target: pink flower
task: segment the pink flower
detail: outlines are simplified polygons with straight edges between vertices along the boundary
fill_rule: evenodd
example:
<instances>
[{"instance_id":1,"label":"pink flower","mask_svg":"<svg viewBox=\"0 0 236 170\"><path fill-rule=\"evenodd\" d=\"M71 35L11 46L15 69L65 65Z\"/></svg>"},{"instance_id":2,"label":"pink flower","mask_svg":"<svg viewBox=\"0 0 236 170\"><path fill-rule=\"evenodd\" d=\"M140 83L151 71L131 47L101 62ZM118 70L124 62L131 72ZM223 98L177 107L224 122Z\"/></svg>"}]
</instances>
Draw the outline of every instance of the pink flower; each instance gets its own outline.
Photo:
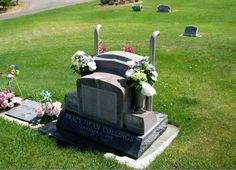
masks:
<instances>
[{"instance_id":1,"label":"pink flower","mask_svg":"<svg viewBox=\"0 0 236 170\"><path fill-rule=\"evenodd\" d=\"M7 108L11 109L12 108L14 107L14 103L13 102L9 102L7 106Z\"/></svg>"},{"instance_id":2,"label":"pink flower","mask_svg":"<svg viewBox=\"0 0 236 170\"><path fill-rule=\"evenodd\" d=\"M2 102L6 100L6 96L2 91L0 94L0 106Z\"/></svg>"},{"instance_id":3,"label":"pink flower","mask_svg":"<svg viewBox=\"0 0 236 170\"><path fill-rule=\"evenodd\" d=\"M5 93L7 100L10 100L15 96L13 92L9 91L5 91L4 93Z\"/></svg>"},{"instance_id":4,"label":"pink flower","mask_svg":"<svg viewBox=\"0 0 236 170\"><path fill-rule=\"evenodd\" d=\"M5 100L1 103L1 108L4 109L6 109L8 106L8 102L9 101Z\"/></svg>"},{"instance_id":5,"label":"pink flower","mask_svg":"<svg viewBox=\"0 0 236 170\"><path fill-rule=\"evenodd\" d=\"M44 113L44 112L41 106L39 106L35 108L35 112L37 113L37 117L43 117Z\"/></svg>"},{"instance_id":6,"label":"pink flower","mask_svg":"<svg viewBox=\"0 0 236 170\"><path fill-rule=\"evenodd\" d=\"M47 110L51 110L53 108L53 104L52 106L51 102L46 102L45 105L45 109Z\"/></svg>"}]
</instances>

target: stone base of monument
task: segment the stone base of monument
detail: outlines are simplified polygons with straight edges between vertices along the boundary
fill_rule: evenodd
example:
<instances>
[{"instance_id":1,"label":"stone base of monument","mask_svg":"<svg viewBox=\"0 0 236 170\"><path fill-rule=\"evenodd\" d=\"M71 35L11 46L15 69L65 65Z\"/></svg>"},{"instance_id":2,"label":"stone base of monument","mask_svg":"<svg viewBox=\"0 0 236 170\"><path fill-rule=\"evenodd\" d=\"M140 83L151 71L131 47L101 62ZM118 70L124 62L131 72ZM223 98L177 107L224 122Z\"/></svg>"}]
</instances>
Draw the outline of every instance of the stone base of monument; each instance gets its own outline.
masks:
<instances>
[{"instance_id":1,"label":"stone base of monument","mask_svg":"<svg viewBox=\"0 0 236 170\"><path fill-rule=\"evenodd\" d=\"M62 137L64 141L65 141L79 147L80 143L81 136L102 144L109 147L119 151L123 153L123 155L127 155L131 157L136 159L141 156L162 133L166 130L167 126L167 116L163 114L159 113L156 114L157 122L145 135L139 136L135 134L112 127L96 121L85 118L76 114L70 113L67 111L63 110L57 122L57 129Z\"/></svg>"},{"instance_id":2,"label":"stone base of monument","mask_svg":"<svg viewBox=\"0 0 236 170\"><path fill-rule=\"evenodd\" d=\"M139 169L144 169L148 167L156 158L159 155L170 145L173 140L177 137L179 130L178 128L172 125L168 125L166 130L165 131L159 138L155 140L151 146L144 152L142 156L137 159L134 159L126 156L122 156L112 153L106 153L103 155L107 158L110 158L115 160L122 164L123 164L132 168Z\"/></svg>"}]
</instances>

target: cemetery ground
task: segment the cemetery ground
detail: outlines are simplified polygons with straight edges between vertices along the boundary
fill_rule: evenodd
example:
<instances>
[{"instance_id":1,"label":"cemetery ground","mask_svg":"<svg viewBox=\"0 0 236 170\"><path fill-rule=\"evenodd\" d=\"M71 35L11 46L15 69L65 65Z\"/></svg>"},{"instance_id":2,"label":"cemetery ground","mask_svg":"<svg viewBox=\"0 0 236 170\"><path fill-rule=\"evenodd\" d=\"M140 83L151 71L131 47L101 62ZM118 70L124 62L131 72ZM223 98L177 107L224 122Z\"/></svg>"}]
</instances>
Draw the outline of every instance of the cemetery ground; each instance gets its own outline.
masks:
<instances>
[{"instance_id":1,"label":"cemetery ground","mask_svg":"<svg viewBox=\"0 0 236 170\"><path fill-rule=\"evenodd\" d=\"M45 88L53 93L53 99L63 102L65 93L75 90L75 81L79 77L70 70L71 56L78 50L83 50L88 54L93 54L93 32L95 25L99 23L103 25L101 34L102 42L110 50L120 50L128 44L134 46L138 55L149 55L149 38L151 33L158 29L161 33L158 42L155 65L159 74L159 80L155 85L158 94L154 96L154 110L168 115L170 123L176 125L180 128L179 134L170 146L150 165L150 169L163 168L236 168L236 112L236 57L236 0L224 0L172 1L168 0L158 1L162 4L170 4L172 8L172 13L156 13L157 1L153 0L143 1L144 10L140 12L132 12L131 5L104 8L97 5L97 0L89 3L71 6L13 19L0 21L0 72L5 70L10 63L20 66L21 71L18 80L25 98L32 99L38 101L40 92ZM102 153L89 150L81 150L71 146L63 147L57 146L56 141L34 130L0 118L0 168L107 168L123 169L128 167L120 165L116 161L104 158ZM197 25L202 38L179 37L186 25ZM0 91L4 91L7 80L0 78ZM15 93L19 95L16 86Z\"/></svg>"}]
</instances>

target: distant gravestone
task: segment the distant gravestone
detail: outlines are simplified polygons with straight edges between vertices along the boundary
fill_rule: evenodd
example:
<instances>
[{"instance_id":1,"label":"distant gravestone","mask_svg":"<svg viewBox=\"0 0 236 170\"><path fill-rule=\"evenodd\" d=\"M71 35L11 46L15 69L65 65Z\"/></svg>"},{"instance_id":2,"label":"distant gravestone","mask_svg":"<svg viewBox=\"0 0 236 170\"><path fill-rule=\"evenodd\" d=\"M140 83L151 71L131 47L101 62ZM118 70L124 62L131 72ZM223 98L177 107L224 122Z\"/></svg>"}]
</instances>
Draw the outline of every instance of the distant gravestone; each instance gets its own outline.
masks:
<instances>
[{"instance_id":1,"label":"distant gravestone","mask_svg":"<svg viewBox=\"0 0 236 170\"><path fill-rule=\"evenodd\" d=\"M37 118L37 112L36 114L35 109L36 107L41 105L41 103L29 100L25 100L21 105L12 109L7 112L6 113L5 115L19 119L27 122L31 122L36 120Z\"/></svg>"},{"instance_id":2,"label":"distant gravestone","mask_svg":"<svg viewBox=\"0 0 236 170\"><path fill-rule=\"evenodd\" d=\"M186 26L184 33L179 36L195 37L200 37L202 36L198 34L198 27L190 25L188 26Z\"/></svg>"},{"instance_id":3,"label":"distant gravestone","mask_svg":"<svg viewBox=\"0 0 236 170\"><path fill-rule=\"evenodd\" d=\"M135 11L141 11L142 9L142 5L133 5L132 7L133 11L137 12Z\"/></svg>"},{"instance_id":4,"label":"distant gravestone","mask_svg":"<svg viewBox=\"0 0 236 170\"><path fill-rule=\"evenodd\" d=\"M171 12L171 9L169 5L159 5L157 8L157 12Z\"/></svg>"}]
</instances>

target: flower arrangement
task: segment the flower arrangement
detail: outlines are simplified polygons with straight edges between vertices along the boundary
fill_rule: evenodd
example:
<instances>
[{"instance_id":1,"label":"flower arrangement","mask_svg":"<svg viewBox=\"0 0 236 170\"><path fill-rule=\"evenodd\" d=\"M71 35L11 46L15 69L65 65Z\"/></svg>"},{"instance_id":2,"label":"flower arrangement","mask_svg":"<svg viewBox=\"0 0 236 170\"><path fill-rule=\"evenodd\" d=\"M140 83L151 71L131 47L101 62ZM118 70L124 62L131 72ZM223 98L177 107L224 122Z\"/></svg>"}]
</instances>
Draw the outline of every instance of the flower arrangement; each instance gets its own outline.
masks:
<instances>
[{"instance_id":1,"label":"flower arrangement","mask_svg":"<svg viewBox=\"0 0 236 170\"><path fill-rule=\"evenodd\" d=\"M100 43L99 46L99 51L100 55L101 53L105 53L107 50L107 48L104 44Z\"/></svg>"},{"instance_id":2,"label":"flower arrangement","mask_svg":"<svg viewBox=\"0 0 236 170\"><path fill-rule=\"evenodd\" d=\"M61 108L61 103L57 101L56 102L52 102L51 97L51 93L47 91L43 90L41 93L42 98L41 102L44 102L42 105L35 108L35 112L37 113L37 117L41 118L40 123L48 123L52 121L57 119L60 114Z\"/></svg>"},{"instance_id":3,"label":"flower arrangement","mask_svg":"<svg viewBox=\"0 0 236 170\"><path fill-rule=\"evenodd\" d=\"M84 74L88 74L96 70L96 64L94 60L91 56L86 55L84 51L79 51L81 50L77 51L72 57L72 60L71 69L75 71L73 72L77 72L76 73L84 75Z\"/></svg>"},{"instance_id":4,"label":"flower arrangement","mask_svg":"<svg viewBox=\"0 0 236 170\"><path fill-rule=\"evenodd\" d=\"M21 104L21 99L17 97L15 97L14 92L10 91L11 90L7 90L3 92L0 92L0 110L8 110L12 108L17 105Z\"/></svg>"},{"instance_id":5,"label":"flower arrangement","mask_svg":"<svg viewBox=\"0 0 236 170\"><path fill-rule=\"evenodd\" d=\"M125 47L122 49L126 52L135 53L135 48L129 45Z\"/></svg>"},{"instance_id":6,"label":"flower arrangement","mask_svg":"<svg viewBox=\"0 0 236 170\"><path fill-rule=\"evenodd\" d=\"M143 59L142 60L138 62L132 61L127 61L127 65L131 68L130 69L126 71L126 82L130 87L134 87L137 92L141 92L144 96L152 96L156 94L156 92L152 85L154 83L157 81L158 74L154 66L150 64L149 63L149 57L143 57Z\"/></svg>"}]
</instances>

